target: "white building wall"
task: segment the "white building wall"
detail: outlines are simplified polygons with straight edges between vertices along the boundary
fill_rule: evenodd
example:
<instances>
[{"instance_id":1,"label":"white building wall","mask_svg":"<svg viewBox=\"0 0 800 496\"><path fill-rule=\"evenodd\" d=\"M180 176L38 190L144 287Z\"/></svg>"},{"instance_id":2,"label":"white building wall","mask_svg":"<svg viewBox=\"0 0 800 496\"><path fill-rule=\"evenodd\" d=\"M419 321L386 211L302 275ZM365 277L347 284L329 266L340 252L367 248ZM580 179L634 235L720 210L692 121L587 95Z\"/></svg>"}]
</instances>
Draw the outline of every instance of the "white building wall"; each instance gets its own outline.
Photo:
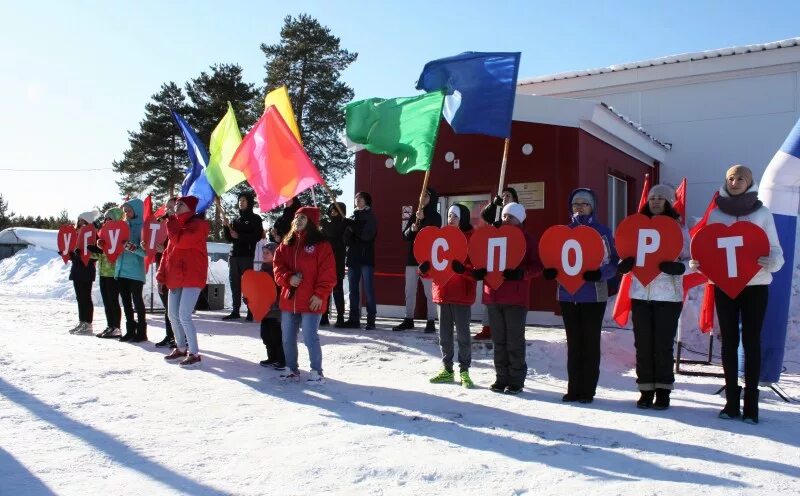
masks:
<instances>
[{"instance_id":1,"label":"white building wall","mask_svg":"<svg viewBox=\"0 0 800 496\"><path fill-rule=\"evenodd\" d=\"M566 79L521 83L517 92L601 101L639 124L657 139L674 145L661 169L662 181L676 186L684 176L688 178L688 214L697 218L702 214L713 193L722 183L724 171L732 164L741 163L752 168L758 179L800 115L800 46L775 50L628 70Z\"/></svg>"}]
</instances>

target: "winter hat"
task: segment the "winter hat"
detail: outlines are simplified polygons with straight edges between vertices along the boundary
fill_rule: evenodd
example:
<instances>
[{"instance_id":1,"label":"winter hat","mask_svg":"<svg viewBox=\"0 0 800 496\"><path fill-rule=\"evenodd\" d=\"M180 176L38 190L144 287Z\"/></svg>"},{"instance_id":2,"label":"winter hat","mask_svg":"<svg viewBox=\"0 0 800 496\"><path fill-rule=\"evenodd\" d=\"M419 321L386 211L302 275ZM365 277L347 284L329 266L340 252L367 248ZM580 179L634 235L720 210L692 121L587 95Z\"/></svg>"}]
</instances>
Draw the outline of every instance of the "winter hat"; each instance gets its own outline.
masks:
<instances>
[{"instance_id":1,"label":"winter hat","mask_svg":"<svg viewBox=\"0 0 800 496\"><path fill-rule=\"evenodd\" d=\"M315 226L319 226L320 218L320 212L319 208L315 207L308 206L304 206L297 210L295 217L298 215L305 215L309 221L313 223Z\"/></svg>"},{"instance_id":2,"label":"winter hat","mask_svg":"<svg viewBox=\"0 0 800 496\"><path fill-rule=\"evenodd\" d=\"M746 180L749 189L753 184L753 175L751 169L745 166L741 165L734 165L726 171L725 177L726 179L726 185L727 183L727 179L732 175L737 174L741 176Z\"/></svg>"},{"instance_id":3,"label":"winter hat","mask_svg":"<svg viewBox=\"0 0 800 496\"><path fill-rule=\"evenodd\" d=\"M594 211L595 207L595 201L594 197L590 191L583 189L579 189L572 195L571 203L575 203L576 200L581 200L584 202L589 204Z\"/></svg>"},{"instance_id":4,"label":"winter hat","mask_svg":"<svg viewBox=\"0 0 800 496\"><path fill-rule=\"evenodd\" d=\"M458 205L456 204L452 204L448 210L448 217L450 213L451 214L455 215L456 217L460 219L461 217L461 211Z\"/></svg>"},{"instance_id":5,"label":"winter hat","mask_svg":"<svg viewBox=\"0 0 800 496\"><path fill-rule=\"evenodd\" d=\"M372 199L371 195L367 192L363 191L359 192L355 195L355 198L357 198L360 196L363 198L367 206L372 206Z\"/></svg>"},{"instance_id":6,"label":"winter hat","mask_svg":"<svg viewBox=\"0 0 800 496\"><path fill-rule=\"evenodd\" d=\"M78 219L83 220L89 224L92 224L103 215L97 210L92 210L90 211L81 213L78 217Z\"/></svg>"},{"instance_id":7,"label":"winter hat","mask_svg":"<svg viewBox=\"0 0 800 496\"><path fill-rule=\"evenodd\" d=\"M650 188L647 197L648 201L649 200L657 196L661 197L671 204L673 204L675 200L675 191L669 186L665 184L659 184Z\"/></svg>"},{"instance_id":8,"label":"winter hat","mask_svg":"<svg viewBox=\"0 0 800 496\"><path fill-rule=\"evenodd\" d=\"M345 203L341 202L334 202L336 203L332 203L328 206L327 213L329 215L334 211L336 210L336 205L338 205L341 210L342 213L345 217L347 213L347 209Z\"/></svg>"},{"instance_id":9,"label":"winter hat","mask_svg":"<svg viewBox=\"0 0 800 496\"><path fill-rule=\"evenodd\" d=\"M199 201L197 197L189 195L190 196L184 196L179 198L178 201L182 203L188 207L191 212L195 213Z\"/></svg>"},{"instance_id":10,"label":"winter hat","mask_svg":"<svg viewBox=\"0 0 800 496\"><path fill-rule=\"evenodd\" d=\"M526 215L525 209L520 203L511 202L503 207L502 214L507 214L511 215L520 221L520 223L524 222Z\"/></svg>"},{"instance_id":11,"label":"winter hat","mask_svg":"<svg viewBox=\"0 0 800 496\"><path fill-rule=\"evenodd\" d=\"M263 245L263 247L270 251L272 253L273 253L277 250L278 246L278 244L274 242L268 242Z\"/></svg>"},{"instance_id":12,"label":"winter hat","mask_svg":"<svg viewBox=\"0 0 800 496\"><path fill-rule=\"evenodd\" d=\"M121 220L123 216L123 212L121 208L115 207L113 207L105 212L104 217L105 218L110 218L116 221Z\"/></svg>"}]
</instances>

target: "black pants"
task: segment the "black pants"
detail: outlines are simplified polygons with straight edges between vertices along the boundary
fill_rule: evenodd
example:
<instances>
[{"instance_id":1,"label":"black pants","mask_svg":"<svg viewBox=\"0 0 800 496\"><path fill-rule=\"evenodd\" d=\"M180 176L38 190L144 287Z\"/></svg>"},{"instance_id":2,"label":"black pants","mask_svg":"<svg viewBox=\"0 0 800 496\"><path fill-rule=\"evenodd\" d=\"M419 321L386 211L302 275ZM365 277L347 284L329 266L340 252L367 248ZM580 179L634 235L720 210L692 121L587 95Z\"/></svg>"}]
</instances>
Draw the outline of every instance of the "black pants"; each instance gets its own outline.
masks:
<instances>
[{"instance_id":1,"label":"black pants","mask_svg":"<svg viewBox=\"0 0 800 496\"><path fill-rule=\"evenodd\" d=\"M229 259L229 279L232 297L232 304L233 312L239 313L242 301L241 290L241 280L243 273L247 270L253 270L254 257L239 256L233 257L232 255Z\"/></svg>"},{"instance_id":2,"label":"black pants","mask_svg":"<svg viewBox=\"0 0 800 496\"><path fill-rule=\"evenodd\" d=\"M337 283L327 303L325 315L327 316L329 312L330 308L330 300L332 299L334 303L336 309L337 315L337 319L344 319L344 301L343 282L344 276L343 273L341 277L337 277Z\"/></svg>"},{"instance_id":3,"label":"black pants","mask_svg":"<svg viewBox=\"0 0 800 496\"><path fill-rule=\"evenodd\" d=\"M522 306L490 304L487 308L492 332L492 338L494 349L494 362L496 373L496 383L500 385L508 385L516 387L523 387L527 372L525 334L525 321L527 313L527 308Z\"/></svg>"},{"instance_id":4,"label":"black pants","mask_svg":"<svg viewBox=\"0 0 800 496\"><path fill-rule=\"evenodd\" d=\"M266 318L261 321L260 331L262 341L266 348L268 360L272 361L274 360L280 363L285 363L285 359L282 341L282 333L280 320L272 318Z\"/></svg>"},{"instance_id":5,"label":"black pants","mask_svg":"<svg viewBox=\"0 0 800 496\"><path fill-rule=\"evenodd\" d=\"M560 302L566 332L567 346L568 393L583 397L592 398L595 394L598 381L601 352L600 348L602 324L606 306L606 302L578 303Z\"/></svg>"},{"instance_id":6,"label":"black pants","mask_svg":"<svg viewBox=\"0 0 800 496\"><path fill-rule=\"evenodd\" d=\"M78 308L80 322L92 323L93 319L93 304L91 294L93 281L73 281L73 286L75 291Z\"/></svg>"},{"instance_id":7,"label":"black pants","mask_svg":"<svg viewBox=\"0 0 800 496\"><path fill-rule=\"evenodd\" d=\"M651 391L657 389L672 389L674 383L673 358L674 342L677 331L678 322L683 306L682 302L648 301L633 299L631 308L636 354L636 363L637 383L640 391Z\"/></svg>"},{"instance_id":8,"label":"black pants","mask_svg":"<svg viewBox=\"0 0 800 496\"><path fill-rule=\"evenodd\" d=\"M123 278L118 279L119 290L126 320L126 327L135 329L137 322L139 326L146 324L145 307L142 292L144 283L141 281ZM134 318L134 308L136 316Z\"/></svg>"},{"instance_id":9,"label":"black pants","mask_svg":"<svg viewBox=\"0 0 800 496\"><path fill-rule=\"evenodd\" d=\"M111 328L120 328L121 322L121 309L119 299L119 290L117 280L113 277L104 277L100 276L99 285L107 322L107 326Z\"/></svg>"},{"instance_id":10,"label":"black pants","mask_svg":"<svg viewBox=\"0 0 800 496\"><path fill-rule=\"evenodd\" d=\"M734 300L715 286L715 304L722 337L722 359L726 385L726 389L735 390L738 384L738 364L739 326L741 321L741 335L745 358L745 388L757 389L759 383L761 362L761 332L768 300L768 285L755 285L746 287Z\"/></svg>"},{"instance_id":11,"label":"black pants","mask_svg":"<svg viewBox=\"0 0 800 496\"><path fill-rule=\"evenodd\" d=\"M159 292L158 294L164 308L165 314L164 314L166 333L166 337L174 341L174 335L169 317L169 313L168 311L169 307L168 300L169 302L168 294L168 290L163 293Z\"/></svg>"}]
</instances>

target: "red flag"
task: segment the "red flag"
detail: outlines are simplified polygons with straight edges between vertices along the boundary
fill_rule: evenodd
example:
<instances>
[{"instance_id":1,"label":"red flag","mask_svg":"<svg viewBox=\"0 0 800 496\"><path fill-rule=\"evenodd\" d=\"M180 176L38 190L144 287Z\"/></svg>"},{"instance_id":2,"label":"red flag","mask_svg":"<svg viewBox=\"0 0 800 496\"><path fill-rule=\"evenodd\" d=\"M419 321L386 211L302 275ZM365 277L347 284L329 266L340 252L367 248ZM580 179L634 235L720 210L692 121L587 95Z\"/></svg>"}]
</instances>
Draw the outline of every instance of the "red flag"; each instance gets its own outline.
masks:
<instances>
[{"instance_id":1,"label":"red flag","mask_svg":"<svg viewBox=\"0 0 800 496\"><path fill-rule=\"evenodd\" d=\"M147 225L150 220L153 216L152 209L152 200L151 195L148 195L143 202L143 227ZM146 255L144 260L145 266L145 272L149 269L150 264L154 261L154 257L150 255ZM144 233L142 233L140 239L144 240Z\"/></svg>"},{"instance_id":2,"label":"red flag","mask_svg":"<svg viewBox=\"0 0 800 496\"><path fill-rule=\"evenodd\" d=\"M714 285L709 282L705 286L705 290L699 314L699 327L702 332L707 333L713 331L714 315Z\"/></svg>"},{"instance_id":3,"label":"red flag","mask_svg":"<svg viewBox=\"0 0 800 496\"><path fill-rule=\"evenodd\" d=\"M705 283L704 295L699 314L699 327L702 332L709 332L713 329L714 307L714 285L710 283L705 275L699 272L695 272L684 277L683 279L684 301L690 289L699 285ZM719 194L715 192L701 220L689 230L690 237L692 237L703 227L707 224L708 218L711 212L716 206L716 200Z\"/></svg>"},{"instance_id":4,"label":"red flag","mask_svg":"<svg viewBox=\"0 0 800 496\"><path fill-rule=\"evenodd\" d=\"M629 320L631 305L630 291L631 283L631 274L629 273L622 276L619 289L617 295L613 309L612 314L613 319L621 326L626 326ZM646 204L650 188L650 175L646 173L638 207L636 212L641 212Z\"/></svg>"},{"instance_id":5,"label":"red flag","mask_svg":"<svg viewBox=\"0 0 800 496\"><path fill-rule=\"evenodd\" d=\"M267 211L286 202L308 188L323 182L318 171L278 111L274 106L270 106L247 135L238 148L230 163L231 168L242 171L255 191L262 211Z\"/></svg>"},{"instance_id":6,"label":"red flag","mask_svg":"<svg viewBox=\"0 0 800 496\"><path fill-rule=\"evenodd\" d=\"M684 177L679 186L676 190L675 195L675 200L673 208L680 216L681 225L685 225L686 221L686 195L687 179Z\"/></svg>"}]
</instances>

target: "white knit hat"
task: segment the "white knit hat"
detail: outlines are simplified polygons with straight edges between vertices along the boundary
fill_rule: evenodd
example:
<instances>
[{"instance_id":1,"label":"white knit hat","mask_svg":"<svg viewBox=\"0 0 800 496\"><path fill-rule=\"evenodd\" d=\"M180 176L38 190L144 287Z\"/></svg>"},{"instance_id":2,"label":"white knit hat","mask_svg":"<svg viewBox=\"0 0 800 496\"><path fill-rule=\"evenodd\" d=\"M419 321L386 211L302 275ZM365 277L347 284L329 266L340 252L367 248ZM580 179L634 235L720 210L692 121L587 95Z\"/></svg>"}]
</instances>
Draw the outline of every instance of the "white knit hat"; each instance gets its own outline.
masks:
<instances>
[{"instance_id":1,"label":"white knit hat","mask_svg":"<svg viewBox=\"0 0 800 496\"><path fill-rule=\"evenodd\" d=\"M78 217L79 219L83 220L89 224L91 224L103 215L97 210L93 210L91 211L81 213Z\"/></svg>"},{"instance_id":2,"label":"white knit hat","mask_svg":"<svg viewBox=\"0 0 800 496\"><path fill-rule=\"evenodd\" d=\"M454 204L448 209L448 215L451 214L455 215L456 217L460 219L460 217L461 213L459 208L458 205Z\"/></svg>"},{"instance_id":3,"label":"white knit hat","mask_svg":"<svg viewBox=\"0 0 800 496\"><path fill-rule=\"evenodd\" d=\"M526 216L526 212L524 207L520 203L511 202L503 207L502 214L508 214L513 216L518 219L520 223L524 222Z\"/></svg>"},{"instance_id":4,"label":"white knit hat","mask_svg":"<svg viewBox=\"0 0 800 496\"><path fill-rule=\"evenodd\" d=\"M667 200L671 204L673 204L675 200L675 191L669 186L665 184L658 184L651 187L649 191L647 196L648 200L656 196L662 197Z\"/></svg>"}]
</instances>

